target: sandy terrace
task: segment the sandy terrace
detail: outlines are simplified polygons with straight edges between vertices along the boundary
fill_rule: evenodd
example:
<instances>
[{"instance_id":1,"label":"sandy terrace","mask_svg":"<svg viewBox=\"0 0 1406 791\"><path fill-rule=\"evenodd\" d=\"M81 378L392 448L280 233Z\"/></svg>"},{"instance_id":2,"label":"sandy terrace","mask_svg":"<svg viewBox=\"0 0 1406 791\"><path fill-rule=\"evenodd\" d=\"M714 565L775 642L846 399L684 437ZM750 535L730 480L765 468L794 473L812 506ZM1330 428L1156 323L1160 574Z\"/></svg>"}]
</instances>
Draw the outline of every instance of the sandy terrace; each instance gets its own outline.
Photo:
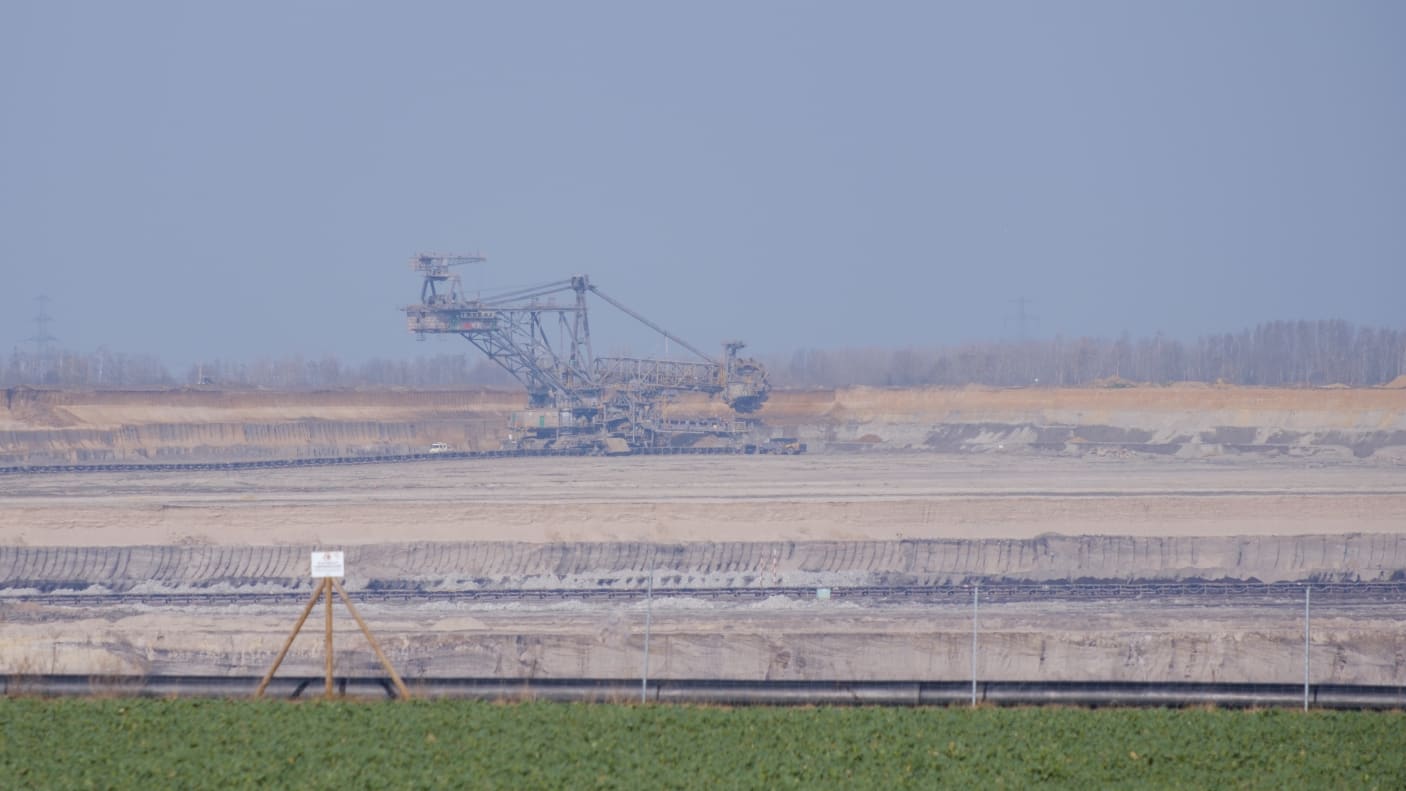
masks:
<instances>
[{"instance_id":1,"label":"sandy terrace","mask_svg":"<svg viewBox=\"0 0 1406 791\"><path fill-rule=\"evenodd\" d=\"M799 457L714 457L446 460L408 464L213 473L91 474L0 477L0 544L39 546L120 546L154 544L363 544L422 541L773 541L957 538L1027 538L1044 534L1161 536L1391 533L1406 530L1406 474L1391 466L1349 463L1313 466L1300 462L1199 462L1171 459L1080 459L990 455L882 454L830 454Z\"/></svg>"}]
</instances>

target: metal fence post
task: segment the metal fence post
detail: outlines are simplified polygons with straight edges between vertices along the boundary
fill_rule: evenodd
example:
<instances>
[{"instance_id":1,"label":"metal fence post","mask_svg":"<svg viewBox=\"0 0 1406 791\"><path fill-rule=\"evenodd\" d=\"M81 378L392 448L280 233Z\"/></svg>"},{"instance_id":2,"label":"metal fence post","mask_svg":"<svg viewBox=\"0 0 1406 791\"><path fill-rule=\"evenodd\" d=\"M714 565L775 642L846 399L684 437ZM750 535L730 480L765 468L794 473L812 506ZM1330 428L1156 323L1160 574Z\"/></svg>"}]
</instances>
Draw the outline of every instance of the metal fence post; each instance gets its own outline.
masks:
<instances>
[{"instance_id":1,"label":"metal fence post","mask_svg":"<svg viewBox=\"0 0 1406 791\"><path fill-rule=\"evenodd\" d=\"M1304 711L1308 710L1309 706L1310 686L1310 596L1311 586L1305 585L1304 614L1304 681L1303 704Z\"/></svg>"},{"instance_id":2,"label":"metal fence post","mask_svg":"<svg viewBox=\"0 0 1406 791\"><path fill-rule=\"evenodd\" d=\"M649 651L652 615L652 587L655 574L655 557L653 548L651 546L650 557L650 568L647 586L646 619L644 639L643 662L641 684L641 703L647 702L647 682L649 670Z\"/></svg>"},{"instance_id":3,"label":"metal fence post","mask_svg":"<svg viewBox=\"0 0 1406 791\"><path fill-rule=\"evenodd\" d=\"M977 664L979 589L979 583L974 583L973 589L972 632L971 663L971 706L975 707L977 703Z\"/></svg>"}]
</instances>

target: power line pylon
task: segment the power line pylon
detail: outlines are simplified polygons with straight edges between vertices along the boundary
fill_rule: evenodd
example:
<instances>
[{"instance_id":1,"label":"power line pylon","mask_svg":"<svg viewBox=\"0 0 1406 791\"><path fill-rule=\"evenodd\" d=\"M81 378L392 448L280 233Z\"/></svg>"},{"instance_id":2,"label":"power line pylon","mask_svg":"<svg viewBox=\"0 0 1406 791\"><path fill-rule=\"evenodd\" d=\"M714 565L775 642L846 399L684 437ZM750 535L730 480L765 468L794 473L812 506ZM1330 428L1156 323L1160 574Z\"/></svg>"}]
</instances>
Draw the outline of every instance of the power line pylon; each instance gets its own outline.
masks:
<instances>
[{"instance_id":1,"label":"power line pylon","mask_svg":"<svg viewBox=\"0 0 1406 791\"><path fill-rule=\"evenodd\" d=\"M38 382L43 384L46 374L46 369L52 361L53 353L53 342L59 340L49 332L49 325L53 320L47 309L48 303L52 302L51 298L46 295L41 295L35 298L39 305L38 313L35 317L36 327L36 334L25 340L35 345L37 376Z\"/></svg>"},{"instance_id":2,"label":"power line pylon","mask_svg":"<svg viewBox=\"0 0 1406 791\"><path fill-rule=\"evenodd\" d=\"M1017 340L1022 342L1030 339L1029 326L1039 321L1039 317L1029 313L1026 307L1032 301L1022 296L1010 301L1017 306L1017 314L1013 317L1008 317L1008 321L1013 318L1017 323Z\"/></svg>"},{"instance_id":3,"label":"power line pylon","mask_svg":"<svg viewBox=\"0 0 1406 791\"><path fill-rule=\"evenodd\" d=\"M39 311L35 318L37 331L35 335L26 340L36 345L36 352L42 356L47 356L51 344L58 339L49 332L48 328L53 318L48 314L47 307L53 300L46 295L41 295L35 298L39 303Z\"/></svg>"}]
</instances>

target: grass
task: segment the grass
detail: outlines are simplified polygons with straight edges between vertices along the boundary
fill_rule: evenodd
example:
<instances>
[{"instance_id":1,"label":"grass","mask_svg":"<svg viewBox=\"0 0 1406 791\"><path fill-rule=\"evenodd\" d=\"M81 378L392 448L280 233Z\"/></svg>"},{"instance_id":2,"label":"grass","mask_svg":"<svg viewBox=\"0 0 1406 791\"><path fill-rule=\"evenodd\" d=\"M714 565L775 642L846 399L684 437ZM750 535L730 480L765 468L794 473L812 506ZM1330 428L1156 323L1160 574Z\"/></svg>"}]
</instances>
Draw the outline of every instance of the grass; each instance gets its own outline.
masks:
<instances>
[{"instance_id":1,"label":"grass","mask_svg":"<svg viewBox=\"0 0 1406 791\"><path fill-rule=\"evenodd\" d=\"M1406 714L1399 712L1304 712L1282 710L1005 708L736 708L446 701L392 703L205 700L0 698L0 776L14 788L266 788L413 788L455 786L490 788L825 788L1048 787L1277 788L1406 788Z\"/></svg>"}]
</instances>

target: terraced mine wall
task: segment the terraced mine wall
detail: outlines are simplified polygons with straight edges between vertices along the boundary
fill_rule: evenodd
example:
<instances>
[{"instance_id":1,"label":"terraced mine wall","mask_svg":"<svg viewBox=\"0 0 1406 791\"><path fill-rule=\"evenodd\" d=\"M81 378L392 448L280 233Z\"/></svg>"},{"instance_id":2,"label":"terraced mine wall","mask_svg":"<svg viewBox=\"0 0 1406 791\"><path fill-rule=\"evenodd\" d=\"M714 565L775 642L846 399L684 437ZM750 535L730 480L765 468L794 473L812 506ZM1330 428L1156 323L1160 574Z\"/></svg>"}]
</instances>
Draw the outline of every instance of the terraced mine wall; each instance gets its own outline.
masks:
<instances>
[{"instance_id":1,"label":"terraced mine wall","mask_svg":"<svg viewBox=\"0 0 1406 791\"><path fill-rule=\"evenodd\" d=\"M1139 453L1199 458L1231 454L1255 454L1333 459L1380 458L1406 461L1406 389L1269 389L1184 384L1179 386L1057 389L922 388L904 389L857 388L790 393L770 404L763 416L778 426L786 425L815 446L847 450L923 450L945 452L1038 451L1078 455Z\"/></svg>"},{"instance_id":2,"label":"terraced mine wall","mask_svg":"<svg viewBox=\"0 0 1406 791\"><path fill-rule=\"evenodd\" d=\"M1406 541L1400 536L1347 536L1203 538L1057 537L1025 541L773 542L667 545L635 544L405 544L349 547L347 585L390 657L408 678L637 678L641 668L646 606L652 607L651 677L742 680L958 680L971 677L973 613L966 594L951 600L854 601L795 595L797 587L943 584L1135 579L1301 580L1329 587L1334 580L1400 580L1406 567ZM272 661L309 586L306 549L287 547L167 547L0 549L0 669L12 673L259 675ZM1295 588L1286 595L1178 599L1176 595L1081 600L1056 594L982 604L977 672L983 680L1291 683L1302 680L1303 601ZM1313 683L1406 685L1406 632L1400 629L1405 604L1398 592L1380 601L1314 599ZM382 673L364 641L344 619L336 637L338 674L376 677ZM316 676L322 669L321 637L297 640L282 672ZM165 606L145 599L80 606L71 597L186 593L195 598ZM386 600L375 593L422 594L449 591L516 591L523 595L464 601L412 595ZM737 599L726 592L736 588L778 589L775 595ZM560 589L630 593L619 597L561 595ZM650 606L641 594L652 568L656 595ZM231 595L293 592L277 602Z\"/></svg>"},{"instance_id":3,"label":"terraced mine wall","mask_svg":"<svg viewBox=\"0 0 1406 791\"><path fill-rule=\"evenodd\" d=\"M814 450L887 450L953 452L1027 451L1081 455L1134 453L1202 457L1230 454L1257 454L1334 459L1374 458L1406 462L1406 389L1274 389L1184 385L1169 387L1049 389L893 389L863 388L775 392L759 415L759 435L798 436ZM506 438L508 415L523 404L523 394L510 391L406 391L247 392L211 390L74 392L15 388L6 391L0 419L0 465L157 460L225 460L413 453L441 441L456 450L496 450ZM671 418L712 417L724 412L720 402L685 396L671 407Z\"/></svg>"},{"instance_id":4,"label":"terraced mine wall","mask_svg":"<svg viewBox=\"0 0 1406 791\"><path fill-rule=\"evenodd\" d=\"M1406 579L1406 533L1314 536L1162 537L1106 536L1051 536L1025 540L946 540L819 542L742 542L666 544L623 543L416 543L349 546L345 549L351 590L391 591L510 590L640 590L652 571L658 588L930 586L1006 581L1027 582L1093 580L1389 581ZM307 548L291 546L0 547L0 592L187 593L309 589Z\"/></svg>"},{"instance_id":5,"label":"terraced mine wall","mask_svg":"<svg viewBox=\"0 0 1406 791\"><path fill-rule=\"evenodd\" d=\"M1132 613L1157 620L1153 630L1104 603L997 605L985 608L977 664L977 678L990 681L1079 682L1303 683L1302 605L1244 606L1234 610L1138 605ZM794 601L782 614L723 607L678 611L679 603L655 601L652 614L650 679L704 679L738 681L959 681L971 679L971 626L969 608L949 607L857 620L844 604ZM360 607L389 657L413 688L417 678L575 679L640 679L645 615L642 601L603 608L556 609L546 613L505 607L455 616L366 604ZM109 675L262 675L291 627L290 613L227 608L217 615L128 615L112 621L93 620L71 633L56 627L17 629L0 661L25 673L86 673L101 679ZM1387 615L1367 616L1327 606L1317 608L1316 644L1311 651L1315 684L1406 685L1406 641ZM359 633L338 629L335 672L343 676L381 678L384 673ZM307 634L296 641L279 675L318 677L323 661L321 640ZM26 654L22 643L31 631L37 635Z\"/></svg>"},{"instance_id":6,"label":"terraced mine wall","mask_svg":"<svg viewBox=\"0 0 1406 791\"><path fill-rule=\"evenodd\" d=\"M5 391L5 409L0 414L0 465L164 461L215 461L392 455L422 452L437 441L463 451L498 450L510 411L520 407L517 394L483 390L433 391L236 392L207 390L74 392L16 388Z\"/></svg>"}]
</instances>

